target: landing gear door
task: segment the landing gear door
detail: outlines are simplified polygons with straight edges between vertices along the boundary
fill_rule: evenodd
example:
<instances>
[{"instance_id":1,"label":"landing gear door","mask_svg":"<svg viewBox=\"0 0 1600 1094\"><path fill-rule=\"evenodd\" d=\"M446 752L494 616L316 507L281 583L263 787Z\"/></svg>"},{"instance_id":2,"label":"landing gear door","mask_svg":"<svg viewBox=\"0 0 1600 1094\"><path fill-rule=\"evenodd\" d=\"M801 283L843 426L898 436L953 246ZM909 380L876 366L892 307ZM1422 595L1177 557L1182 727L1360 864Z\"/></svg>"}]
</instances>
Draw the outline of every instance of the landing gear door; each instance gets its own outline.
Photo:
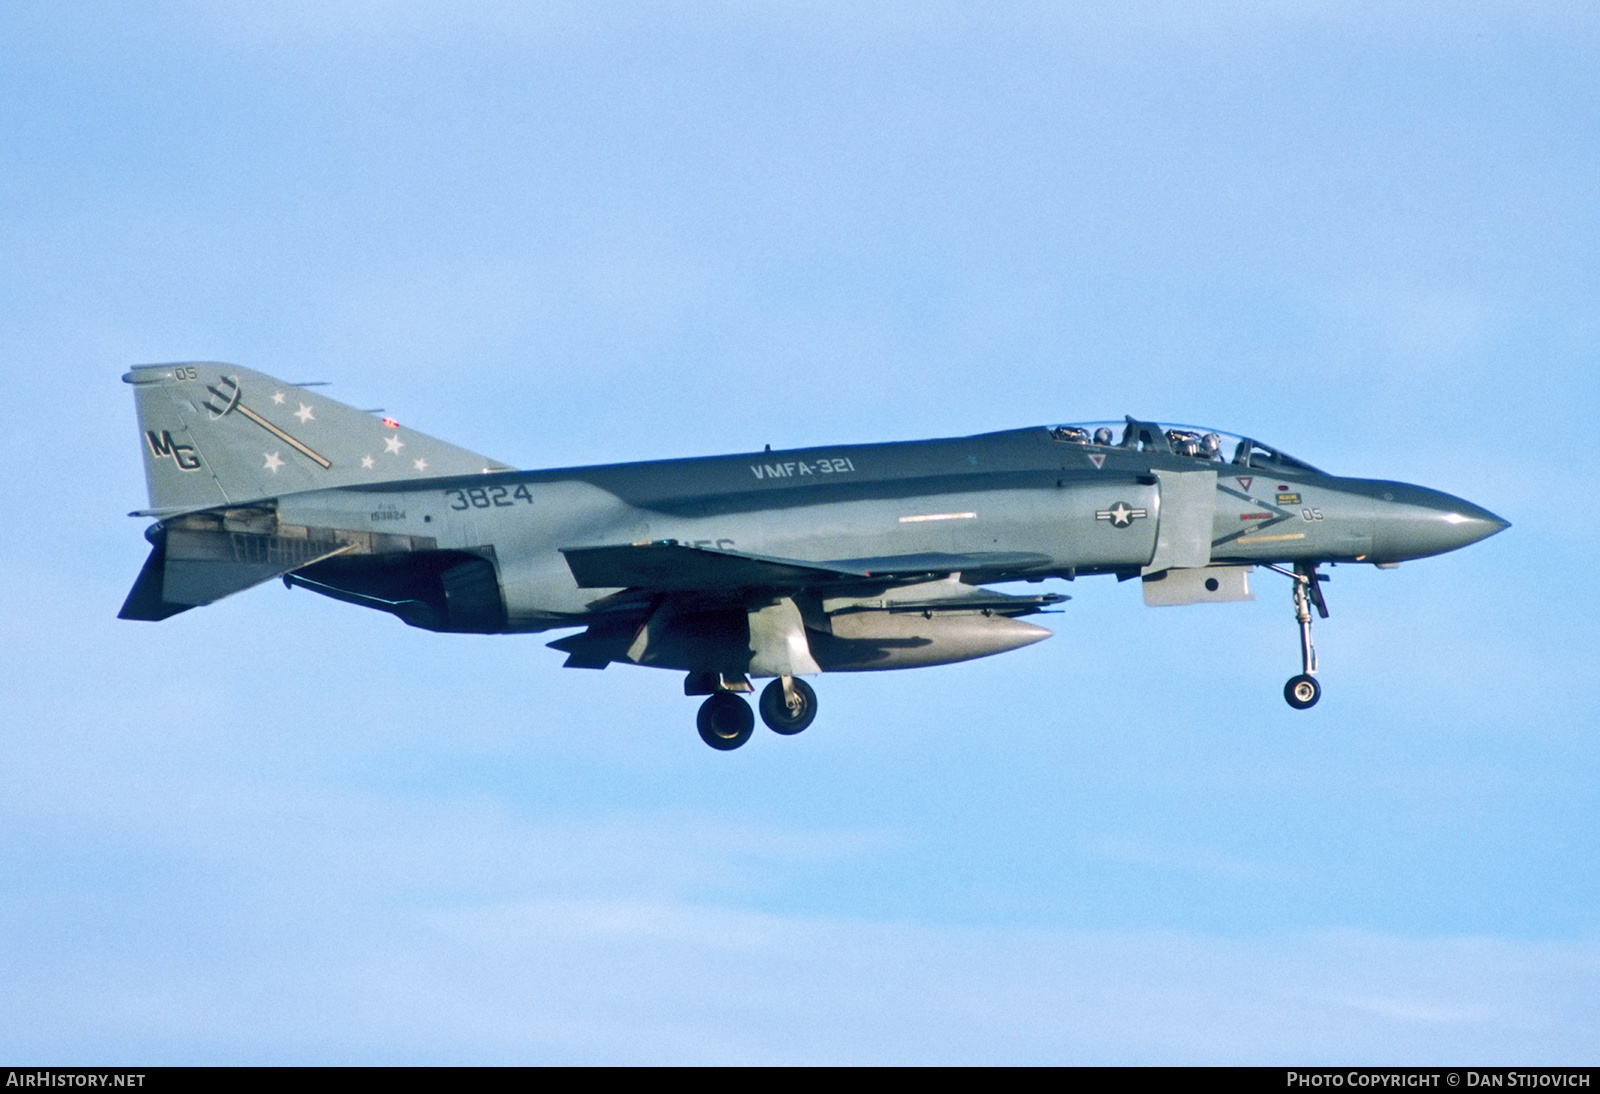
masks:
<instances>
[{"instance_id":1,"label":"landing gear door","mask_svg":"<svg viewBox=\"0 0 1600 1094\"><path fill-rule=\"evenodd\" d=\"M1173 568L1203 568L1210 563L1216 493L1216 470L1174 471L1157 469L1153 471L1159 482L1159 519L1154 556L1142 572L1149 574Z\"/></svg>"}]
</instances>

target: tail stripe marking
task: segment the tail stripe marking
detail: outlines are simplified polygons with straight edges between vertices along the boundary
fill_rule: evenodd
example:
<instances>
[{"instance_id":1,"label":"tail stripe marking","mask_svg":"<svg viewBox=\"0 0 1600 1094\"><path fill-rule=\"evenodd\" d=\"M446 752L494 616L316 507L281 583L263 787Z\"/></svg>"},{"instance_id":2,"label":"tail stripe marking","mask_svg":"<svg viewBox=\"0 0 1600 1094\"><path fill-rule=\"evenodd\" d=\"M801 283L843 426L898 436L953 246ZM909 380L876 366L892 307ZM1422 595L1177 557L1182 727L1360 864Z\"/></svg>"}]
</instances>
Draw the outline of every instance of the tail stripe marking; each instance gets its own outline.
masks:
<instances>
[{"instance_id":1,"label":"tail stripe marking","mask_svg":"<svg viewBox=\"0 0 1600 1094\"><path fill-rule=\"evenodd\" d=\"M236 409L256 424L293 447L298 451L325 469L331 469L331 462L321 455L287 433L266 420L242 404L237 404Z\"/></svg>"},{"instance_id":2,"label":"tail stripe marking","mask_svg":"<svg viewBox=\"0 0 1600 1094\"><path fill-rule=\"evenodd\" d=\"M220 419L236 409L250 420L279 439L288 444L324 469L331 469L331 462L312 449L242 404L242 390L236 378L224 377L223 381L232 389L231 394L208 385L206 390L224 403L221 407L213 406L209 399L205 404L207 410L213 414L215 419ZM269 456L269 468L272 463Z\"/></svg>"}]
</instances>

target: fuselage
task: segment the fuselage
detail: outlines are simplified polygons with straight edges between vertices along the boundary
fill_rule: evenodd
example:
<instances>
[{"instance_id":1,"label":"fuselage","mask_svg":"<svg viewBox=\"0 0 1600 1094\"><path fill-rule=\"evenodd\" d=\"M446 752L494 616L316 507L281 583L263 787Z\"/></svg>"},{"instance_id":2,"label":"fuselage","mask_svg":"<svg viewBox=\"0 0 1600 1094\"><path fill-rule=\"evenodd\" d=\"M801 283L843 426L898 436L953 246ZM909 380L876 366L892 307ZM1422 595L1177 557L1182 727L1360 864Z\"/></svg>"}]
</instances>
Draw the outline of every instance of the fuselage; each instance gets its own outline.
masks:
<instances>
[{"instance_id":1,"label":"fuselage","mask_svg":"<svg viewBox=\"0 0 1600 1094\"><path fill-rule=\"evenodd\" d=\"M323 490L285 496L276 503L280 525L359 532L491 560L504 601L504 631L534 631L585 624L611 590L578 587L562 549L668 541L720 551L820 563L891 556L954 555L979 560L961 579L972 584L1110 573L1131 576L1170 566L1314 562L1394 563L1459 548L1507 526L1499 517L1450 494L1402 483L1331 476L1248 441L1230 462L1217 453L1185 455L1155 427L1130 422L1121 444L1098 444L1061 439L1062 430L1042 427L939 440L846 446L527 472L509 472ZM337 574L340 565L323 563L323 572Z\"/></svg>"}]
</instances>

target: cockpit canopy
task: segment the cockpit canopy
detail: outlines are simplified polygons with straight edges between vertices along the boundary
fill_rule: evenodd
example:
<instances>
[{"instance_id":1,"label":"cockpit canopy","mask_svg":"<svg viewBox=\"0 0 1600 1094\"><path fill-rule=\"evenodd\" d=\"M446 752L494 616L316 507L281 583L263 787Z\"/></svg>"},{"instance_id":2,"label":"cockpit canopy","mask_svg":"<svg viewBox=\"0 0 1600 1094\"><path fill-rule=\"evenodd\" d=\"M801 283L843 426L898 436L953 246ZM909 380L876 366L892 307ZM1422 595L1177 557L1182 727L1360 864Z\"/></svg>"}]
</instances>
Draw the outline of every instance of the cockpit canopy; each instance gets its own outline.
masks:
<instances>
[{"instance_id":1,"label":"cockpit canopy","mask_svg":"<svg viewBox=\"0 0 1600 1094\"><path fill-rule=\"evenodd\" d=\"M1252 439L1201 427L1142 422L1129 417L1123 422L1093 422L1062 425L1050 428L1051 437L1058 442L1093 447L1118 448L1175 455L1212 463L1226 462L1242 467L1323 473L1313 466Z\"/></svg>"}]
</instances>

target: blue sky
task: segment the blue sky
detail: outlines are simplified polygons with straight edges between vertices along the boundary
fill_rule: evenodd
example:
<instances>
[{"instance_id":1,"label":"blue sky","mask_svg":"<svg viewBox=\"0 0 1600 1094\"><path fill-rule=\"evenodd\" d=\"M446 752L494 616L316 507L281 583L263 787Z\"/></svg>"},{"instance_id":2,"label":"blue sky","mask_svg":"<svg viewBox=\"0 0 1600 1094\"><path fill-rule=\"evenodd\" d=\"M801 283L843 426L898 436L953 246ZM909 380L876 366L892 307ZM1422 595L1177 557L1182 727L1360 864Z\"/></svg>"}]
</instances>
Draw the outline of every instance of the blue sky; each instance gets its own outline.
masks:
<instances>
[{"instance_id":1,"label":"blue sky","mask_svg":"<svg viewBox=\"0 0 1600 1094\"><path fill-rule=\"evenodd\" d=\"M1591 571L1600 323L1600 19L1587 4L659 4L22 4L0 13L0 363L6 383L3 771L0 777L0 1053L43 1062L1587 1062L1600 1042L1597 605ZM1252 434L1331 471L1423 483L1486 505L1515 526L1472 549L1388 571L1337 568L1318 635L1325 698L1303 714L1280 698L1298 656L1286 582L1257 574L1254 604L1151 611L1128 584L1076 581L1049 641L993 660L913 672L820 678L817 725L720 755L700 744L677 676L645 670L567 671L537 637L438 636L275 584L153 626L113 618L143 559L143 487L126 366L184 358L234 361L326 392L518 466L540 467L950 434L1132 414Z\"/></svg>"}]
</instances>

